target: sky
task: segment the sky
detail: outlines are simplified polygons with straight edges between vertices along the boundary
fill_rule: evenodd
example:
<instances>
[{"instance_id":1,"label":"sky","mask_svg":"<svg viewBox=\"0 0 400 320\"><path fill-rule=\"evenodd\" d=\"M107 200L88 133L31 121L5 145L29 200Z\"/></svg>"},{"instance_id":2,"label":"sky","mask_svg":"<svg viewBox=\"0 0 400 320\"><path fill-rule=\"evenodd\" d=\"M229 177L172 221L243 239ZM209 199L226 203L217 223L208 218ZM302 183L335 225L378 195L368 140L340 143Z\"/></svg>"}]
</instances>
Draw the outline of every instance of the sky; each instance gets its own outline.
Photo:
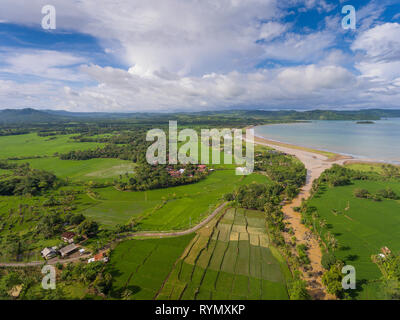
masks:
<instances>
[{"instance_id":1,"label":"sky","mask_svg":"<svg viewBox=\"0 0 400 320\"><path fill-rule=\"evenodd\" d=\"M276 110L281 109L329 109L400 108L400 0L133 0L0 0L0 109L17 108L55 109L72 111L133 112L153 112L246 109ZM356 13L356 29L342 28L342 8L352 4ZM55 7L56 29L44 29L42 8L49 4Z\"/></svg>"}]
</instances>

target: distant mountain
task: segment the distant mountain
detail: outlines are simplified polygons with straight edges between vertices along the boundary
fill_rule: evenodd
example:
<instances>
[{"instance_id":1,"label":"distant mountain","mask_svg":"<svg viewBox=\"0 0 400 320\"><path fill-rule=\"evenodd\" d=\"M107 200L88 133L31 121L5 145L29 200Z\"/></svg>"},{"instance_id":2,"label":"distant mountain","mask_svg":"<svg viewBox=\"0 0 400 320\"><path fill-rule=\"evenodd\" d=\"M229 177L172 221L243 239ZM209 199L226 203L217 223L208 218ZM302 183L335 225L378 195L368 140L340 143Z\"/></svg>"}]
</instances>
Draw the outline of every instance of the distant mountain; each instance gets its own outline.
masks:
<instances>
[{"instance_id":1,"label":"distant mountain","mask_svg":"<svg viewBox=\"0 0 400 320\"><path fill-rule=\"evenodd\" d=\"M30 108L24 109L10 109L0 110L0 124L7 124L14 123L12 124L25 123L43 123L63 121L66 119L64 117L50 114L46 112L41 111Z\"/></svg>"},{"instance_id":2,"label":"distant mountain","mask_svg":"<svg viewBox=\"0 0 400 320\"><path fill-rule=\"evenodd\" d=\"M186 119L195 121L200 120L196 117L231 118L245 118L263 120L291 121L296 120L377 120L384 118L400 117L400 110L371 109L354 111L322 110L303 111L287 110L276 111L262 110L238 110L216 111L190 112L168 113L118 113L96 112L71 112L60 110L38 110L30 108L24 109L10 109L0 110L0 125L9 124L28 124L53 123L75 121L86 121L123 120L130 119L154 121L156 119L166 121L169 119Z\"/></svg>"}]
</instances>

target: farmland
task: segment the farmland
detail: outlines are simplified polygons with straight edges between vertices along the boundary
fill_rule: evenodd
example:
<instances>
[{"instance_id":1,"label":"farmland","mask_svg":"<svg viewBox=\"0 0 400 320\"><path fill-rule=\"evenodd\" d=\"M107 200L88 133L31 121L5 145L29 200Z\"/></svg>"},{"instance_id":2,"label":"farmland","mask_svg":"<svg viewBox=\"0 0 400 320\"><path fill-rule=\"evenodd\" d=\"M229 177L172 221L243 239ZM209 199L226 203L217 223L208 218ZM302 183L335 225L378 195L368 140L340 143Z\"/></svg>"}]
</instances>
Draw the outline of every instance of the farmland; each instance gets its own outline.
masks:
<instances>
[{"instance_id":1,"label":"farmland","mask_svg":"<svg viewBox=\"0 0 400 320\"><path fill-rule=\"evenodd\" d=\"M28 162L32 168L44 170L54 173L57 177L68 180L75 183L91 181L111 181L121 175L125 175L126 173L133 174L135 166L132 162L116 159L91 159L83 161L71 160L61 160L55 157L47 157L45 158L40 158L17 161L20 163Z\"/></svg>"},{"instance_id":2,"label":"farmland","mask_svg":"<svg viewBox=\"0 0 400 320\"><path fill-rule=\"evenodd\" d=\"M0 136L0 159L11 158L26 158L38 156L49 156L58 153L66 152L77 149L84 150L101 146L104 144L89 142L76 142L70 139L74 135L61 135L49 137L41 137L34 133L12 136Z\"/></svg>"},{"instance_id":3,"label":"farmland","mask_svg":"<svg viewBox=\"0 0 400 320\"><path fill-rule=\"evenodd\" d=\"M356 268L357 282L357 290L353 294L355 299L377 299L382 298L380 280L383 276L376 264L372 262L371 256L380 253L380 249L386 246L394 252L400 252L400 235L398 231L400 227L400 201L387 199L380 201L356 198L353 193L355 189L365 189L372 193L389 187L400 195L400 183L395 181L354 181L352 185L329 188L317 195L309 202L309 206L316 207L321 218L327 220L327 229L323 233L330 232L338 239L339 247L335 252L337 258Z\"/></svg>"},{"instance_id":4,"label":"farmland","mask_svg":"<svg viewBox=\"0 0 400 320\"><path fill-rule=\"evenodd\" d=\"M131 218L140 219L140 230L155 230L159 231L168 230L178 230L187 228L198 223L205 218L210 211L220 202L224 194L233 190L235 186L250 183L254 181L267 183L268 179L264 176L257 174L243 177L236 176L234 170L223 170L213 172L205 179L195 184L173 187L171 188L132 192L122 192L111 187L107 188L97 189L99 195L98 200L86 199L92 202L91 206L83 213L107 226L111 227L121 223L127 223Z\"/></svg>"},{"instance_id":5,"label":"farmland","mask_svg":"<svg viewBox=\"0 0 400 320\"><path fill-rule=\"evenodd\" d=\"M195 234L173 238L138 240L132 240L126 241L118 245L112 253L110 262L107 266L107 270L113 277L113 282L111 292L111 296L115 298L120 298L125 295L132 299L144 300L145 299L152 299L156 296L158 291L162 286L163 282L167 277L175 262L181 255L185 248L190 242Z\"/></svg>"},{"instance_id":6,"label":"farmland","mask_svg":"<svg viewBox=\"0 0 400 320\"><path fill-rule=\"evenodd\" d=\"M178 262L157 298L162 299L182 300L203 299L289 299L285 282L291 278L290 271L275 248L269 242L264 216L261 212L238 209L229 209L221 219L213 221L199 231Z\"/></svg>"},{"instance_id":7,"label":"farmland","mask_svg":"<svg viewBox=\"0 0 400 320\"><path fill-rule=\"evenodd\" d=\"M303 172L289 169L292 160L284 155L271 152L266 148L257 148L259 167L264 156L266 168L257 168L252 175L240 176L235 174L236 164L220 164L206 166L174 164L156 166L148 164L143 156L149 144L143 139L146 131L142 126L132 131L127 125L118 123L114 126L66 125L62 128L0 138L1 187L0 206L0 262L7 263L41 262L40 252L46 247L55 247L55 251L65 246L60 235L67 231L75 234L74 240L91 254L101 252L111 259L105 266L102 261L88 264L83 260L57 266L58 297L72 298L149 299L288 299L287 283L292 276L285 262L270 241L266 227L265 213L242 209L223 210L205 227L190 235L157 239L144 238L139 232L161 232L186 230L204 221L222 202L231 201L235 207L241 204L229 199L246 185L271 187L277 203L286 196L280 188L274 190L278 179L287 184L295 176L300 179ZM39 296L43 294L35 277L28 295ZM225 158L222 144L219 150L211 150ZM259 198L250 194L248 198Z\"/></svg>"}]
</instances>

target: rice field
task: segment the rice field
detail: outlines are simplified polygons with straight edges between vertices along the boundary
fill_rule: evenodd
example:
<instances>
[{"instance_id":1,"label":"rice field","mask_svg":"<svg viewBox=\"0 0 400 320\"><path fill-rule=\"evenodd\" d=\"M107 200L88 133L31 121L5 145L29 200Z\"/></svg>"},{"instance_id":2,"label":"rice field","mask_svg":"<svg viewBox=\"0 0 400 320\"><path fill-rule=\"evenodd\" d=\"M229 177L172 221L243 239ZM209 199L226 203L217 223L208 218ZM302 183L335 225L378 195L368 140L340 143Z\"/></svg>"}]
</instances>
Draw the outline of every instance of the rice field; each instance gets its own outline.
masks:
<instances>
[{"instance_id":1,"label":"rice field","mask_svg":"<svg viewBox=\"0 0 400 320\"><path fill-rule=\"evenodd\" d=\"M193 238L194 234L179 237L158 239L136 240L131 240L123 242L116 247L112 252L107 268L107 272L110 272L113 277L111 297L119 299L123 295L129 293L129 299L134 300L150 300L155 298L163 283L172 269L174 264L181 255L185 248Z\"/></svg>"},{"instance_id":2,"label":"rice field","mask_svg":"<svg viewBox=\"0 0 400 320\"><path fill-rule=\"evenodd\" d=\"M400 183L389 181L355 181L353 185L331 188L316 196L310 201L309 205L316 207L321 218L327 220L327 229L321 233L331 232L338 241L339 247L335 252L336 256L347 264L354 266L356 270L357 288L352 294L355 299L377 299L381 298L380 280L382 275L376 264L372 262L371 256L380 253L381 248L386 246L397 254L400 250L400 201L385 199L381 202L376 202L370 199L364 199L356 198L353 194L354 188L365 189L372 193L376 193L379 189L391 188L400 196Z\"/></svg>"},{"instance_id":3,"label":"rice field","mask_svg":"<svg viewBox=\"0 0 400 320\"><path fill-rule=\"evenodd\" d=\"M205 179L195 184L186 185L163 189L150 190L141 192L121 192L112 187L99 189L95 189L99 194L98 199L86 199L91 203L89 208L83 211L83 214L101 223L106 227L111 228L118 224L124 224L128 222L133 218L139 221L139 229L147 231L156 231L179 230L186 229L200 222L211 213L222 200L224 194L232 191L236 186L253 182L268 183L268 178L262 175L254 174L247 176L236 176L234 170L220 170L212 173Z\"/></svg>"},{"instance_id":4,"label":"rice field","mask_svg":"<svg viewBox=\"0 0 400 320\"><path fill-rule=\"evenodd\" d=\"M61 135L50 137L40 137L35 133L11 136L0 136L0 159L3 159L15 157L26 157L24 158L39 156L51 156L55 153L65 153L74 150L85 150L94 148L105 145L100 143L86 142L77 142L70 139L73 135Z\"/></svg>"},{"instance_id":5,"label":"rice field","mask_svg":"<svg viewBox=\"0 0 400 320\"><path fill-rule=\"evenodd\" d=\"M119 178L120 175L124 176L127 173L132 174L136 165L132 162L118 159L100 159L78 160L62 160L57 157L47 157L45 158L40 158L16 161L19 163L30 163L31 167L35 169L45 170L54 174L58 177L64 179L68 179L68 181L75 183L91 181L101 182L112 181Z\"/></svg>"},{"instance_id":6,"label":"rice field","mask_svg":"<svg viewBox=\"0 0 400 320\"><path fill-rule=\"evenodd\" d=\"M261 299L272 300L288 299L286 283L291 277L290 271L276 250L270 245L263 213L255 211L240 209L229 209L221 219L212 221L198 232L175 267L156 299L185 300L202 299L255 300Z\"/></svg>"}]
</instances>

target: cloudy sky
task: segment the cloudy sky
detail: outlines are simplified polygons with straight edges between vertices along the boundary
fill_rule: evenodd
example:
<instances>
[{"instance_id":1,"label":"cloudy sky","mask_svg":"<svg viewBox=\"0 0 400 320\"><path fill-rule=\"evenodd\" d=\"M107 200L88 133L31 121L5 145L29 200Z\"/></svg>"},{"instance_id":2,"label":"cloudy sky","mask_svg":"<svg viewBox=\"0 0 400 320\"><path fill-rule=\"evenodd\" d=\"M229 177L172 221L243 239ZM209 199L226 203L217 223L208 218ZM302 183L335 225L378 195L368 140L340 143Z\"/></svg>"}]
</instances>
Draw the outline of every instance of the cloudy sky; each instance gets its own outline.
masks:
<instances>
[{"instance_id":1,"label":"cloudy sky","mask_svg":"<svg viewBox=\"0 0 400 320\"><path fill-rule=\"evenodd\" d=\"M72 111L178 111L239 109L304 109L327 108L344 109L377 108L400 108L400 0L394 0L159 0L0 0L0 109L31 107L39 109L62 109ZM357 22L356 30L342 29L342 7L352 4L356 9ZM42 29L42 7L49 3L56 8L56 30Z\"/></svg>"}]
</instances>

